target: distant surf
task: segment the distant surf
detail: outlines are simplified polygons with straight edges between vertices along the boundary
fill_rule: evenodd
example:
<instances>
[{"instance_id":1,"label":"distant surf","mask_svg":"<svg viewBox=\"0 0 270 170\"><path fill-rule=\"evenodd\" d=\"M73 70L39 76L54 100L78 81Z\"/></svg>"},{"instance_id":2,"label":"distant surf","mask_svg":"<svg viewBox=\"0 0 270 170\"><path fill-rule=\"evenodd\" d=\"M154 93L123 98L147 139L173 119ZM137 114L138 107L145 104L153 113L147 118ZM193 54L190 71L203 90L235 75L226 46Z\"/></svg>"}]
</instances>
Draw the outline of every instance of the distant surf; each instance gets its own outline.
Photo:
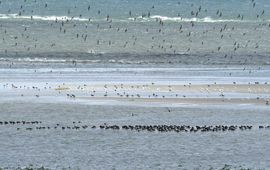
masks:
<instances>
[{"instance_id":1,"label":"distant surf","mask_svg":"<svg viewBox=\"0 0 270 170\"><path fill-rule=\"evenodd\" d=\"M170 22L199 22L207 23L228 22L258 22L258 20L255 21L251 20L228 19L214 19L208 16L209 17L199 18L193 17L193 18L173 17L164 16L158 15L152 15L154 16L146 17L139 16L135 17L125 18L118 19L120 18L110 18L109 21L118 22L132 22L130 21L137 22L154 22L158 20ZM60 16L49 16L29 15L9 14L0 14L0 20L28 20L49 21L79 21L83 22L92 21L96 22L103 21L108 21L107 18L90 18L92 17L86 18L80 17Z\"/></svg>"},{"instance_id":2,"label":"distant surf","mask_svg":"<svg viewBox=\"0 0 270 170\"><path fill-rule=\"evenodd\" d=\"M256 54L251 55L245 54L239 54L233 58L226 58L221 61L222 54L208 54L204 53L184 54L170 54L168 53L164 54L154 53L150 54L120 53L97 53L77 52L73 52L64 53L66 52L56 53L52 52L44 53L27 53L19 52L21 53L8 54L0 53L0 66L2 61L5 66L7 62L16 64L23 63L28 63L35 64L33 63L46 64L48 63L53 64L74 64L78 63L91 64L116 64L133 66L138 65L157 65L159 66L164 65L168 66L193 65L228 65L228 61L230 64L230 66L235 65L270 65L269 60L269 56L267 53L263 54Z\"/></svg>"},{"instance_id":3,"label":"distant surf","mask_svg":"<svg viewBox=\"0 0 270 170\"><path fill-rule=\"evenodd\" d=\"M167 21L184 22L209 22L213 23L218 22L248 22L246 19L245 21L243 20L227 19L214 19L210 17L198 18L195 17L191 18L174 17L170 17L164 16L155 15L150 17L152 19L159 19L163 21Z\"/></svg>"},{"instance_id":4,"label":"distant surf","mask_svg":"<svg viewBox=\"0 0 270 170\"><path fill-rule=\"evenodd\" d=\"M45 16L33 15L31 16L27 15L11 14L0 14L0 19L4 19L9 20L13 19L22 20L35 20L52 21L58 21L56 20L63 21L69 20L82 21L89 21L89 19L83 18L74 17L62 16Z\"/></svg>"}]
</instances>

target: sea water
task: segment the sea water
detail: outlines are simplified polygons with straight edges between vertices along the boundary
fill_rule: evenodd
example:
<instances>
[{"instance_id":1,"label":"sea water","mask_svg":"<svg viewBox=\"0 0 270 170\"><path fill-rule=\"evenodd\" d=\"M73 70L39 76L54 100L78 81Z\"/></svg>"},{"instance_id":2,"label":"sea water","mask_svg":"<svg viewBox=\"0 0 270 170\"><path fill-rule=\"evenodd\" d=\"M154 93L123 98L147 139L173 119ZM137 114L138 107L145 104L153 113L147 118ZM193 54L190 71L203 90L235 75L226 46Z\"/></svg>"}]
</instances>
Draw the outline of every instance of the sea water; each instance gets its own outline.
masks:
<instances>
[{"instance_id":1,"label":"sea water","mask_svg":"<svg viewBox=\"0 0 270 170\"><path fill-rule=\"evenodd\" d=\"M63 126L72 126L74 121L81 121L85 124L97 126L104 123L121 125L126 124L140 124L144 125L155 124L198 125L252 125L256 128L260 125L269 125L269 106L246 104L216 105L212 104L204 105L193 104L180 105L136 104L111 101L90 101L67 98L65 92L58 92L54 90L44 90L44 86L56 87L64 83L73 85L118 84L132 84L139 85L155 83L159 85L210 84L231 84L235 82L239 84L267 84L270 80L269 56L270 36L270 2L266 0L146 0L4 0L0 0L0 121L42 121L43 126L55 127L57 123ZM217 133L157 133L120 131L85 130L63 130L26 131L25 128L33 126L15 125L0 126L0 167L13 169L33 165L39 167L43 165L51 169L199 169L222 168L227 164L236 169L247 168L257 169L262 168L269 169L269 130L258 130ZM233 98L254 98L258 97L269 98L269 93L244 94L234 93L227 95ZM11 87L12 85L32 88L20 90ZM82 91L78 92L79 96L90 95ZM202 94L189 94L199 98ZM172 111L168 113L168 106Z\"/></svg>"}]
</instances>

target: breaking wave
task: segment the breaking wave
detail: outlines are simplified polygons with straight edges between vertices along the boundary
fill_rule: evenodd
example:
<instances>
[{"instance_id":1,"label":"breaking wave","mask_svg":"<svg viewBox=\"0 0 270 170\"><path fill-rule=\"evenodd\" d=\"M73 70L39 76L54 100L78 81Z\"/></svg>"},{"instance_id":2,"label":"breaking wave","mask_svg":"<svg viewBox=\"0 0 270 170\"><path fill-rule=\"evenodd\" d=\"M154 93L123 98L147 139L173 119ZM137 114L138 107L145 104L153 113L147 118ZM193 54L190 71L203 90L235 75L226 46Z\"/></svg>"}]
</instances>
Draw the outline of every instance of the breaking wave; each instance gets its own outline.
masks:
<instances>
[{"instance_id":1,"label":"breaking wave","mask_svg":"<svg viewBox=\"0 0 270 170\"><path fill-rule=\"evenodd\" d=\"M159 19L164 21L168 21L183 22L241 22L241 20L227 19L212 19L211 17L199 18L190 18L174 17L170 17L164 16L154 15L156 16L152 16L149 18L155 19Z\"/></svg>"},{"instance_id":2,"label":"breaking wave","mask_svg":"<svg viewBox=\"0 0 270 170\"><path fill-rule=\"evenodd\" d=\"M8 63L23 63L31 65L32 63L57 64L74 64L78 63L87 64L117 64L134 65L161 65L163 64L172 66L173 65L227 65L228 63L231 65L269 65L270 58L268 53L254 54L239 54L232 59L222 59L224 54L208 54L204 53L186 54L174 54L166 53L162 54L156 53L149 54L131 53L93 53L75 52L71 53L59 52L56 53L52 52L47 53L14 53L6 54L0 53L0 65L2 64L6 65Z\"/></svg>"},{"instance_id":3,"label":"breaking wave","mask_svg":"<svg viewBox=\"0 0 270 170\"><path fill-rule=\"evenodd\" d=\"M150 21L162 21L179 22L203 22L208 23L225 22L256 22L252 20L245 20L227 19L214 19L210 17L198 18L195 17L191 18L175 17L171 17L156 15L152 15L154 16L146 17L140 17L142 16L135 18L129 18L129 20L137 21L141 21L145 22Z\"/></svg>"},{"instance_id":4,"label":"breaking wave","mask_svg":"<svg viewBox=\"0 0 270 170\"><path fill-rule=\"evenodd\" d=\"M83 18L74 17L62 16L44 16L34 15L30 16L26 15L12 14L0 14L0 19L11 19L24 20L22 19L31 20L35 20L52 21L57 21L55 20L62 21L70 20L79 21L89 21L89 19Z\"/></svg>"},{"instance_id":5,"label":"breaking wave","mask_svg":"<svg viewBox=\"0 0 270 170\"><path fill-rule=\"evenodd\" d=\"M226 19L214 19L210 17L199 18L193 17L195 18L172 17L157 15L152 15L154 16L146 17L138 16L138 17L122 19L112 18L111 17L110 21L119 22L132 22L130 21L137 22L152 22L160 20L164 21L173 22L203 22L207 23L226 22L255 22L259 20L246 20ZM43 16L35 15L29 16L29 15L9 14L0 14L0 20L29 20L50 21L79 21L83 22L92 21L98 22L99 21L107 21L107 18L99 18L101 19L93 18L89 17L89 18L78 17L60 16Z\"/></svg>"}]
</instances>

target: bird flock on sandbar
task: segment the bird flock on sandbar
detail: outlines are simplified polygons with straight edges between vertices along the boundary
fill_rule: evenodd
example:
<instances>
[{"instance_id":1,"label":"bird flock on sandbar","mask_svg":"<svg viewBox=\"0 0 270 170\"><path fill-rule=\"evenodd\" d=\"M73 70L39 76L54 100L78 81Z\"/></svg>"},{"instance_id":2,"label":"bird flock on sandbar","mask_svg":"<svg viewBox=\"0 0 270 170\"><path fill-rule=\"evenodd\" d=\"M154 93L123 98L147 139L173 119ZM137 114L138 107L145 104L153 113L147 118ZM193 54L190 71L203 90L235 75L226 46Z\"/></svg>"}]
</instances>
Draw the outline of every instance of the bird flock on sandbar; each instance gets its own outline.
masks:
<instances>
[{"instance_id":1,"label":"bird flock on sandbar","mask_svg":"<svg viewBox=\"0 0 270 170\"><path fill-rule=\"evenodd\" d=\"M250 98L243 98L239 97L235 99L240 98L243 102L251 100L254 103L268 105L270 104L270 100L268 95L270 91L270 87L267 82L263 83L255 82L254 83L242 84L239 85L235 82L228 84L218 84L215 82L212 84L200 85L192 84L192 83L180 85L158 85L153 82L151 83L137 85L139 84L126 84L122 83L118 84L113 84L95 85L87 84L75 85L63 83L59 85L50 83L44 83L44 85L32 86L22 84L18 85L13 83L4 83L3 88L17 92L19 97L31 97L40 98L48 95L48 93L54 96L65 97L68 99L76 100L77 99L104 99L102 100L111 99L117 99L125 101L130 100L134 101L136 100L151 99L155 100L156 99L167 101L166 99L183 99L185 100L192 99L196 101L197 96L191 93L200 94L200 97L206 99L217 99L225 103L228 102L233 102L234 97L228 93L250 94ZM260 95L264 93L266 94L264 96ZM242 92L241 89L241 85L243 87ZM236 90L239 89L239 92Z\"/></svg>"}]
</instances>

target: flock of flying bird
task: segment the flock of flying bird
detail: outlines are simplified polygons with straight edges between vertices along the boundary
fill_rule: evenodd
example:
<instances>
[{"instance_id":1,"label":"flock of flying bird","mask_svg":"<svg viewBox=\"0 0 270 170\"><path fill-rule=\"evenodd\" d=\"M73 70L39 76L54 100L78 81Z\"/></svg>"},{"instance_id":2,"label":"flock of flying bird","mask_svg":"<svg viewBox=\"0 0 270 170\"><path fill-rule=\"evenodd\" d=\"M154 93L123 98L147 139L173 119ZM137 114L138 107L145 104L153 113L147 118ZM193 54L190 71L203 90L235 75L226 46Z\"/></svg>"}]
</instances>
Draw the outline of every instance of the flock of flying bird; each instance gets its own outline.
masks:
<instances>
[{"instance_id":1,"label":"flock of flying bird","mask_svg":"<svg viewBox=\"0 0 270 170\"><path fill-rule=\"evenodd\" d=\"M172 24L168 24L160 17L152 18L151 9L155 8L154 4L149 10L141 14L141 16L135 16L136 11L129 11L127 17L131 18L135 21L141 18L151 18L156 20L157 26L150 25L142 26L145 24L135 23L135 27L141 25L143 30L136 32L131 23L123 24L119 24L104 11L89 5L85 7L88 11L95 10L97 16L104 16L106 21L100 22L92 21L91 17L80 14L78 16L72 16L73 9L72 8L66 9L66 15L73 17L63 18L57 18L53 21L45 22L48 36L42 37L36 36L40 33L35 28L31 28L33 23L37 22L34 14L37 11L31 10L32 15L28 19L31 24L24 23L25 27L21 30L11 31L6 27L5 23L0 23L0 35L2 39L2 49L5 54L25 52L34 52L46 49L62 50L63 51L67 50L71 47L78 51L84 50L86 52L103 52L101 51L113 52L117 51L122 52L136 52L169 53L173 54L178 53L195 53L201 50L211 53L221 53L222 57L229 60L233 58L234 54L238 51L247 51L251 53L259 51L261 46L259 38L263 38L262 34L252 39L248 36L253 36L253 31L258 32L255 30L265 27L270 29L270 23L261 19L259 23L253 26L254 30L250 29L249 32L238 32L237 27L233 22L223 23L216 25L209 23L207 29L196 30L196 21L183 22ZM205 9L201 6L195 7L194 4L191 4L192 9L190 13L190 17L200 18L202 12L207 13L207 9ZM28 1L24 0L24 5L22 3L19 10L8 9L8 13L12 13L16 12L19 17L30 11L26 11L25 7ZM225 13L221 10L217 9L216 14L216 18L222 18ZM265 15L265 10L261 10L258 14L253 14L259 19ZM238 14L235 18L241 21L246 17L242 14ZM39 5L46 9L50 8L50 4L46 3ZM251 4L252 8L256 8L256 4L255 0L251 0ZM84 18L89 18L82 23L76 21ZM51 31L57 34L51 37ZM177 16L181 18L180 12ZM96 30L92 29L95 25ZM40 3L35 0L34 3ZM178 5L182 4L178 1ZM73 8L77 8L75 5Z\"/></svg>"},{"instance_id":2,"label":"flock of flying bird","mask_svg":"<svg viewBox=\"0 0 270 170\"><path fill-rule=\"evenodd\" d=\"M46 27L50 27L59 34L64 35L70 33L67 37L74 41L74 44L70 43L64 45L72 44L70 46L76 46L76 39L80 39L81 46L89 47L89 37L87 33L95 32L95 30L106 32L114 31L112 35L121 32L121 36L126 33L129 34L121 41L124 41L122 48L126 48L128 45L135 46L139 40L138 36L143 36L147 33L151 34L152 43L144 43L146 49L156 51L159 49L164 52L175 53L179 50L177 45L170 40L170 36L173 30L168 31L166 24L170 27L172 23L168 24L161 18L155 18L157 24L154 28L146 24L146 28L138 35L130 31L129 24L119 24L113 20L109 14L105 14L105 21L101 22L96 22L92 21L91 17L81 25L79 20L81 20L85 17L82 13L77 16L72 16L73 9L66 9L67 15L73 17L55 19L55 21L44 21ZM35 33L31 33L31 27L24 26L23 30L17 30L22 27L14 28L14 29L18 31L19 35L10 35L8 30L5 26L6 22L0 23L0 35L2 38L2 48L6 47L10 45L5 43L9 37L13 39L14 43L11 48L4 50L6 54L13 50L17 53L20 45L27 51L29 52L33 49L41 50L44 46L38 47L41 40L39 40ZM255 41L253 47L255 50L260 48L259 39L245 41L245 37L249 34L247 32L243 32L239 39L235 39L233 31L237 29L232 23L222 23L218 26L214 26L209 23L210 27L206 28L211 29L217 32L218 37L214 36L214 38L221 42L226 36L235 42L232 45L232 51L235 52L242 48L252 48L248 45ZM197 44L195 33L191 29L197 25L196 21L191 21L187 23L179 22L181 23L174 23L177 28L177 33L184 34L188 41ZM152 14L150 10L155 8L155 4L149 8L149 10L143 13L139 17L134 15L135 12L130 10L127 17L133 18L135 21L142 18L151 18ZM190 11L190 17L200 17L202 12L207 13L207 9L205 9L201 6L195 7L193 3L191 6L194 10ZM17 13L18 17L22 16L26 13L29 13L25 7L28 0L24 0L17 12L12 9L8 9L8 13ZM269 27L270 31L270 24L266 21L256 23L253 31L262 27ZM59 44L52 39L48 38L45 42L49 43L49 47L59 49ZM88 11L96 10L99 16L104 15L105 11L101 11L100 9L96 9L90 5L88 5L84 8ZM228 51L222 52L222 46L217 46L215 51L211 52L220 52L224 54L224 58L232 58L233 55L229 56ZM96 39L96 46L102 48L105 42L102 39L103 33ZM117 92L117 96L124 97L136 97L140 98L140 94L129 94L125 92L122 94ZM32 13L28 22L23 22L24 24L30 22L35 23L35 12L33 9L29 12ZM216 12L216 17L221 18L223 17L224 13L223 11L218 9ZM261 10L255 17L259 19L265 15L265 10ZM49 10L51 4L45 3L40 5L41 7ZM110 39L105 43L109 46L115 44L114 39ZM199 43L207 49L209 45L204 46L205 44L204 39L199 39ZM88 23L96 26L97 30L88 29ZM243 20L245 16L241 14L237 14L236 19ZM256 4L255 0L251 0L251 7L256 9ZM24 89L27 87L18 87L17 85L11 84L12 88L20 89ZM34 40L34 44L29 45L23 43L29 43L29 41L25 39L30 39ZM192 45L183 50L186 52L191 52ZM202 34L208 35L206 34L212 30L206 30L202 29ZM75 94L67 94L67 97L76 98ZM158 94L154 93L147 97L158 97ZM96 91L92 91L91 96L94 97ZM28 87L29 88L39 90L38 87ZM105 92L104 97L108 96L108 92ZM140 23L135 23L135 25L145 25ZM246 44L241 44L242 38ZM72 29L81 26L81 28L72 30ZM44 89L51 88L46 85ZM269 102L267 99L266 103L268 106ZM40 3L35 0L33 3ZM18 42L22 37L23 41ZM76 66L76 61L72 63ZM153 43L158 45L154 47ZM37 93L35 96L40 97ZM2 1L0 1L0 5L2 5ZM178 2L178 6L182 3ZM182 16L178 13L178 17ZM156 31L153 33L149 33L152 31ZM161 97L166 98L162 94ZM75 10L78 7L74 6ZM47 30L48 33L49 34L50 30ZM157 42L161 39L161 42ZM25 94L21 94L22 97Z\"/></svg>"},{"instance_id":3,"label":"flock of flying bird","mask_svg":"<svg viewBox=\"0 0 270 170\"><path fill-rule=\"evenodd\" d=\"M89 4L85 7L87 11L97 11L95 15L102 16L105 14L105 21L101 22L92 21L92 17L86 17L89 18L80 25L81 21L85 18L82 13L74 17L72 13L77 7L66 9L67 16L72 16L67 18L57 18L53 21L39 21L46 25L43 27L52 28L45 31L49 38L51 30L57 32L56 39L37 39L40 38L36 33L41 33L36 30L31 30L36 20L35 12L32 8L30 12L32 14L24 24L29 25L24 27L23 30L18 30L22 27L12 28L18 31L16 35L6 27L7 22L0 23L0 35L2 39L1 44L5 54L8 54L13 52L20 53L21 47L25 50L29 52L34 49L41 50L46 49L42 43L46 42L48 47L51 49L61 50L62 46L57 43L58 34L64 35L64 41L70 38L71 42L63 45L66 46L70 45L75 47L80 46L86 47L91 45L90 41L93 41L87 33L91 34L99 32L113 32L109 35L118 35L118 31L123 35L127 34L118 45L117 47L123 48L132 47L126 50L129 51L136 45L138 40L144 41L143 37L148 34L150 35L151 43L146 42L142 44L149 53L152 48L152 52L160 52L160 50L166 53L174 53L179 52L179 47L176 43L183 40L173 42L170 38L175 37L175 31L185 37L187 41L194 44L198 43L206 49L209 48L209 43L214 39L200 39L197 41L196 37L198 34L194 32L193 27L196 27L196 21L174 23L172 27L177 29L168 30L168 27L171 27L171 23L167 24L161 17L154 18L157 24L153 28L153 25L146 25L145 30L143 30L138 33L133 33L134 30L130 23L114 24L114 19L104 11L97 9ZM217 34L213 36L217 41L213 41L212 43L217 44L212 52L220 52L225 56L223 57L231 60L234 54L230 52L236 52L241 49L247 50L250 49L259 50L260 46L259 39L247 39L248 35L253 33L244 32L237 38L232 35L236 35L232 32L237 29L233 22L231 23L224 23L222 21L220 25L212 25L208 22L209 28L200 30L202 31L201 36L212 36L207 33L215 30ZM143 18L152 19L151 9L155 9L155 5L152 5L149 10L141 14L141 16L135 16L136 12L129 10L127 17L132 18L135 22L135 25L145 25L135 21ZM95 37L95 43L97 48L101 48L116 45L116 40L108 38L106 42L103 39L103 34ZM7 14L16 12L18 18L19 18L29 12L26 8L28 1L24 0L19 9L7 9ZM202 13L207 13L208 10L200 6L196 7L191 3L192 10L190 12L190 17L200 17ZM231 51L229 50L221 52L224 47L215 42L222 42L225 37L233 42ZM270 29L270 23L261 19L253 28L255 31L261 27L266 27ZM117 92L117 96L124 97L140 97L140 94L129 94L125 92L122 94ZM216 14L216 18L222 18L225 13L221 10L217 9ZM256 16L257 19L263 18L266 12L262 9ZM185 52L193 52L193 45L186 46ZM44 4L40 4L41 7L49 10L50 4L45 2ZM256 8L256 0L250 0L251 8ZM244 20L245 16L241 14L238 14L235 19ZM12 88L18 88L23 89L27 87L18 87L17 85L11 84ZM76 98L75 94L67 94L67 97ZM96 26L96 30L89 29L90 25ZM157 97L156 92L148 96L150 97ZM8 39L12 39L13 44L7 43ZM39 87L28 87L29 88L36 89L40 91ZM94 96L96 92L92 91L91 96ZM36 0L30 3L40 3ZM80 42L79 44L76 44L76 38ZM104 97L108 96L107 92L105 92ZM176 16L182 18L180 13ZM30 44L32 39L35 44ZM76 60L72 63L76 66ZM44 89L51 88L46 86L45 85ZM267 99L266 103L268 106L269 102ZM3 1L0 1L0 5L2 5ZM70 35L65 37L65 33ZM41 96L36 93L36 97ZM81 29L72 29L77 27ZM177 4L182 5L179 1ZM242 40L245 44L241 44ZM253 43L253 47L249 45ZM228 40L227 39L225 43L226 45ZM109 50L113 50L111 47ZM13 48L8 47L9 45ZM160 95L164 98L165 96ZM14 64L12 63L10 67Z\"/></svg>"}]
</instances>

